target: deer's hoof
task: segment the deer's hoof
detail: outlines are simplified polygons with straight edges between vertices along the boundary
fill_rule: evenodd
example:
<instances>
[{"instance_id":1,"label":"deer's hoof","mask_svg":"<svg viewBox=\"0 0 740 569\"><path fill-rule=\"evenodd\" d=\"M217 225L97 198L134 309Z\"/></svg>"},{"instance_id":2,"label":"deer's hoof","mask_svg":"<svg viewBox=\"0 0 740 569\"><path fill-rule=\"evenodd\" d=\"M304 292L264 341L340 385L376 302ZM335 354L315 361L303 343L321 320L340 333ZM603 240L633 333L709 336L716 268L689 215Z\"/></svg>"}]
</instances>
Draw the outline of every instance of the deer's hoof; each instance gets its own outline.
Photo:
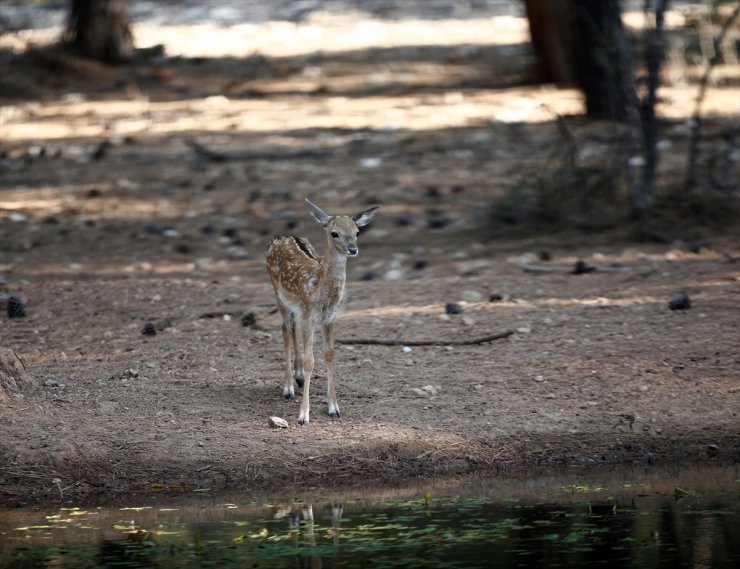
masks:
<instances>
[{"instance_id":1,"label":"deer's hoof","mask_svg":"<svg viewBox=\"0 0 740 569\"><path fill-rule=\"evenodd\" d=\"M308 426L309 422L309 419L307 418L299 418L298 423L301 426Z\"/></svg>"},{"instance_id":2,"label":"deer's hoof","mask_svg":"<svg viewBox=\"0 0 740 569\"><path fill-rule=\"evenodd\" d=\"M302 388L304 384L304 380L305 379L296 377L295 380L296 385L300 388Z\"/></svg>"},{"instance_id":3,"label":"deer's hoof","mask_svg":"<svg viewBox=\"0 0 740 569\"><path fill-rule=\"evenodd\" d=\"M295 400L295 395L292 393L284 393L284 399L288 401L292 401Z\"/></svg>"},{"instance_id":4,"label":"deer's hoof","mask_svg":"<svg viewBox=\"0 0 740 569\"><path fill-rule=\"evenodd\" d=\"M330 411L329 416L332 418L340 418L341 416L339 410L336 410L331 412Z\"/></svg>"}]
</instances>

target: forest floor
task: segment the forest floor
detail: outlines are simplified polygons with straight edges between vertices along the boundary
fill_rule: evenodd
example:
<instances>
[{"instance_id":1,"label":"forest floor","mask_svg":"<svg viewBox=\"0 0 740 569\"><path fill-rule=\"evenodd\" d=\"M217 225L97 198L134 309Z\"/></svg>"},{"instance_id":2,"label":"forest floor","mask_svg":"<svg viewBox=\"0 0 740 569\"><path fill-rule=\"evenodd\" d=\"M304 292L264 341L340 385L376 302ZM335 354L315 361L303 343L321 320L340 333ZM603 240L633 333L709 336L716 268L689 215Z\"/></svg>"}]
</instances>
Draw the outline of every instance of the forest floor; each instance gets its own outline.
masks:
<instances>
[{"instance_id":1,"label":"forest floor","mask_svg":"<svg viewBox=\"0 0 740 569\"><path fill-rule=\"evenodd\" d=\"M1 35L0 292L28 297L26 317L0 316L0 360L23 362L0 370L0 503L186 488L278 488L287 484L340 485L563 464L606 465L632 460L649 464L733 460L740 458L740 228L729 211L702 224L676 210L645 222L624 221L618 204L596 199L590 209L573 209L580 199L594 200L580 188L548 193L571 174L559 166L575 155L585 185L612 163L618 128L581 119L582 101L576 90L526 84L532 63L521 13L495 13L494 2L455 3L463 13L418 14L447 4L377 2L387 11L361 12L345 1L341 10L259 19L240 26L229 22L165 23L142 17L134 29L139 45L164 44L127 66L106 67L42 45L49 30L15 30ZM281 327L264 264L265 246L273 234L305 234L322 250L321 230L302 203L306 195L331 213L352 213L379 202L383 210L359 241L360 255L349 262L346 300L338 324L337 375L341 420L327 417L322 359L318 353L310 426L297 426L299 401L283 400ZM678 186L686 164L688 127L701 66L687 67L661 91L659 188ZM704 150L737 181L738 163L726 133L738 126L739 77L735 66L719 65L705 100ZM668 301L681 292L692 298L689 310L670 310ZM561 221L530 223L527 215L536 209ZM271 428L270 416L286 418L289 429ZM446 314L447 301L461 305L462 314ZM141 334L147 321L156 324L156 335ZM573 272L578 260L595 270Z\"/></svg>"}]
</instances>

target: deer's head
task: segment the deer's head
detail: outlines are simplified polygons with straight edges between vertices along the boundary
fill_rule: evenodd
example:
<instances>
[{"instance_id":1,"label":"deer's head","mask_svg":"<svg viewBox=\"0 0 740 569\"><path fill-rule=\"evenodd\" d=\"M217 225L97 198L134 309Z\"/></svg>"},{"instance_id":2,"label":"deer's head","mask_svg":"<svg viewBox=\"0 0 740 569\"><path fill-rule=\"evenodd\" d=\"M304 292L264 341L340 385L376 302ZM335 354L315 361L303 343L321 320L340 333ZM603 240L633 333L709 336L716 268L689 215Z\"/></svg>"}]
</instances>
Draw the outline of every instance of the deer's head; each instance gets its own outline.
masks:
<instances>
[{"instance_id":1,"label":"deer's head","mask_svg":"<svg viewBox=\"0 0 740 569\"><path fill-rule=\"evenodd\" d=\"M358 254L357 239L359 232L359 228L368 225L373 219L380 207L375 206L351 216L338 215L334 216L326 213L307 198L306 202L315 220L324 227L328 242L337 252L351 258Z\"/></svg>"}]
</instances>

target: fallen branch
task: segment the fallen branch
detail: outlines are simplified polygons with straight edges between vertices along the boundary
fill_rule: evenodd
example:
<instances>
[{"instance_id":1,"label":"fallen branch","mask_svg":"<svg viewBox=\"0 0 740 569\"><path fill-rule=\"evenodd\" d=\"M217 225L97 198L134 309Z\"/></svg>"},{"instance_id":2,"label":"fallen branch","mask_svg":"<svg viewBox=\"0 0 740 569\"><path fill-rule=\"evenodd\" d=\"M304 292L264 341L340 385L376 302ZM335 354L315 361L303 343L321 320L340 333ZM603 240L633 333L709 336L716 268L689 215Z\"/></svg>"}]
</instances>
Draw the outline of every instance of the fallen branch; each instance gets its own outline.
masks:
<instances>
[{"instance_id":1,"label":"fallen branch","mask_svg":"<svg viewBox=\"0 0 740 569\"><path fill-rule=\"evenodd\" d=\"M580 267L572 265L542 265L528 264L522 265L522 271L529 273L550 273L573 274L583 274L593 272L622 272L629 271L630 267L622 263L614 263L607 265L583 265Z\"/></svg>"},{"instance_id":2,"label":"fallen branch","mask_svg":"<svg viewBox=\"0 0 740 569\"><path fill-rule=\"evenodd\" d=\"M394 346L398 345L403 346L436 346L459 345L478 345L501 339L507 338L516 332L512 330L505 331L476 338L464 340L449 340L445 341L435 340L408 340L366 339L359 338L345 339L338 339L337 343L348 345L373 345Z\"/></svg>"},{"instance_id":3,"label":"fallen branch","mask_svg":"<svg viewBox=\"0 0 740 569\"><path fill-rule=\"evenodd\" d=\"M185 141L198 156L213 162L243 161L254 160L278 160L325 157L331 154L332 150L305 150L289 152L258 152L236 153L224 153L215 151L207 148L192 138Z\"/></svg>"}]
</instances>

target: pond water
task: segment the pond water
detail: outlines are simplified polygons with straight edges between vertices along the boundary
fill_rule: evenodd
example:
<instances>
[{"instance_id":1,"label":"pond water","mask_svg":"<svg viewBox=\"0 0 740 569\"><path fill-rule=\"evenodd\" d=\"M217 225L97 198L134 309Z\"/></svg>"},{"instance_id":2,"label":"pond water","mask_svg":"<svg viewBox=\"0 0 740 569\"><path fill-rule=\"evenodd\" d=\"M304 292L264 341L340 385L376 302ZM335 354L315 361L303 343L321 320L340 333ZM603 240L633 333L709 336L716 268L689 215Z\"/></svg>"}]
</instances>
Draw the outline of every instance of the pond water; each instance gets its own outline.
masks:
<instances>
[{"instance_id":1,"label":"pond water","mask_svg":"<svg viewBox=\"0 0 740 569\"><path fill-rule=\"evenodd\" d=\"M206 489L183 490L154 484L150 496L137 496L130 502L105 506L61 505L28 509L0 510L0 566L15 568L46 567L92 568L309 567L339 568L356 567L573 567L693 567L740 567L740 470L737 466L715 469L584 471L567 471L519 480L515 477L440 482L420 481L412 487L389 489L359 489L337 495L310 488L297 495L269 498L244 494L211 496Z\"/></svg>"}]
</instances>

